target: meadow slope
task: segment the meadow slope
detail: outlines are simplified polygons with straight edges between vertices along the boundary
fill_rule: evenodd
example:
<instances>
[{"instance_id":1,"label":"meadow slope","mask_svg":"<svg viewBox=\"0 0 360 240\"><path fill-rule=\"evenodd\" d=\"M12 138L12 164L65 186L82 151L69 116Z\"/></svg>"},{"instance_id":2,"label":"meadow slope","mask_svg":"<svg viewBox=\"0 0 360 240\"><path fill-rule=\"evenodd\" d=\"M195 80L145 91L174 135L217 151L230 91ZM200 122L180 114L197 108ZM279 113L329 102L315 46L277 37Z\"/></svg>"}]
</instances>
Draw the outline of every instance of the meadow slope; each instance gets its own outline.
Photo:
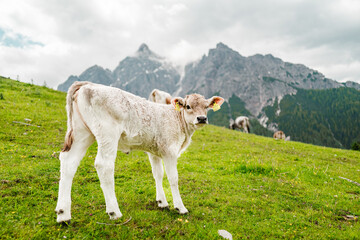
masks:
<instances>
[{"instance_id":1,"label":"meadow slope","mask_svg":"<svg viewBox=\"0 0 360 240\"><path fill-rule=\"evenodd\" d=\"M180 191L185 205L191 213L179 216L173 208L170 188L167 180L164 180L164 187L170 206L170 210L160 210L155 205L155 185L147 155L142 152L132 152L128 156L119 152L116 160L115 181L116 192L120 208L124 216L115 222L109 220L105 210L104 199L93 163L96 153L96 144L92 146L83 160L74 179L72 194L72 223L68 226L57 225L55 211L59 177L59 163L58 156L66 130L65 93L0 77L0 239L62 239L66 238L87 239L219 239L218 229L225 229L233 235L234 239L293 238L316 239L359 239L360 233L360 187L339 177L344 177L360 183L360 152L322 147L295 142L276 141L272 139L209 125L194 134L192 144L178 161ZM106 225L98 223L118 224L126 223L122 225Z\"/></svg>"}]
</instances>

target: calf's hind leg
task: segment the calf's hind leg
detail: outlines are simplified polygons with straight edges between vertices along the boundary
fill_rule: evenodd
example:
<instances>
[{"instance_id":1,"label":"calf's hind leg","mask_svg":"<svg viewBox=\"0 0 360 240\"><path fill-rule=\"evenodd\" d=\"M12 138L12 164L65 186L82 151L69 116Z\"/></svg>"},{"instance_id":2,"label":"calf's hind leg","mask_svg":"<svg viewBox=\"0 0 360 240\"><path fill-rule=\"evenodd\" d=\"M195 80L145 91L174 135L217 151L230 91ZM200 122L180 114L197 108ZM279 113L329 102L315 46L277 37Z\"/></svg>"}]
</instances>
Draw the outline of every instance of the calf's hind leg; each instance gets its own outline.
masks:
<instances>
[{"instance_id":1,"label":"calf's hind leg","mask_svg":"<svg viewBox=\"0 0 360 240\"><path fill-rule=\"evenodd\" d=\"M164 208L168 207L168 203L164 192L162 184L164 173L162 162L162 159L149 153L148 154L149 158L152 168L153 177L154 177L156 185L156 200L160 208Z\"/></svg>"},{"instance_id":2,"label":"calf's hind leg","mask_svg":"<svg viewBox=\"0 0 360 240\"><path fill-rule=\"evenodd\" d=\"M61 163L60 170L61 173L60 176L59 188L57 205L55 210L57 214L57 222L69 222L71 218L71 192L72 182L77 169L89 146L93 143L94 139L90 133L85 130L78 130L74 135L74 140L70 149L68 152L61 152L59 158Z\"/></svg>"},{"instance_id":3,"label":"calf's hind leg","mask_svg":"<svg viewBox=\"0 0 360 240\"><path fill-rule=\"evenodd\" d=\"M111 220L119 219L122 215L119 208L115 193L114 177L114 173L115 161L117 152L117 141L114 141L116 144L112 143L108 143L104 144L98 142L99 146L98 145L98 150L95 162L95 167L97 171L100 180L100 184L104 194L106 205L106 211L109 215Z\"/></svg>"}]
</instances>

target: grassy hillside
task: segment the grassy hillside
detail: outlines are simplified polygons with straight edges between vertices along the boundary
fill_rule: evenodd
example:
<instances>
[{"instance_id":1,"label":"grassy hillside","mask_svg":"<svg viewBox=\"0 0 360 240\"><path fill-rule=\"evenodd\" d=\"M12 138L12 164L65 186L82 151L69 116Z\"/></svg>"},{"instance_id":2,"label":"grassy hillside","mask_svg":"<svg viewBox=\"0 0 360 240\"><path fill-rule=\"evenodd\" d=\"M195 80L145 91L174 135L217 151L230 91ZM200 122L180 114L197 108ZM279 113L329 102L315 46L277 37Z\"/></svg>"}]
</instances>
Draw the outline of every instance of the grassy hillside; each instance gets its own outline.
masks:
<instances>
[{"instance_id":1,"label":"grassy hillside","mask_svg":"<svg viewBox=\"0 0 360 240\"><path fill-rule=\"evenodd\" d=\"M61 147L66 128L65 94L45 88L0 78L0 120L0 239L84 239L221 239L217 233L218 229L225 229L233 235L234 239L293 238L316 239L358 239L360 224L356 216L360 216L360 187L339 177L344 177L360 183L360 152L328 148L293 142L276 141L272 139L211 126L207 126L195 133L191 146L179 159L179 184L184 203L191 213L182 217L174 211L168 181L164 180L164 187L171 209L160 211L155 204L155 185L147 156L142 152L133 152L128 155L118 154L115 173L116 192L123 218L114 222L109 220L105 210L105 203L93 162L96 154L96 145L92 146L83 160L74 179L72 195L72 223L68 226L57 225L54 210L56 205L59 175L59 162L57 155ZM106 225L97 223L124 223L124 225ZM26 126L16 121L31 124Z\"/></svg>"}]
</instances>

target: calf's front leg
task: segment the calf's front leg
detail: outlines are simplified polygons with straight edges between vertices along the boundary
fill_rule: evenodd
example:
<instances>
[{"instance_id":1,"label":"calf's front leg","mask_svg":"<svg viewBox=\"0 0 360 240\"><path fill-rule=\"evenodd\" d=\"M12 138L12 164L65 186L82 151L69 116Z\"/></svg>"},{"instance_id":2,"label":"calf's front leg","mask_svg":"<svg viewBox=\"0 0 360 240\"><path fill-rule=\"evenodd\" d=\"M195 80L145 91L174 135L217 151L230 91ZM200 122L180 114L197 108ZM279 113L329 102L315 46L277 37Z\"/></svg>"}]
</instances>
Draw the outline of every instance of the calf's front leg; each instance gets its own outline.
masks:
<instances>
[{"instance_id":1,"label":"calf's front leg","mask_svg":"<svg viewBox=\"0 0 360 240\"><path fill-rule=\"evenodd\" d=\"M165 172L166 170L167 177L170 184L171 189L173 198L174 206L174 208L178 210L180 214L184 214L188 213L188 211L185 207L182 201L179 190L178 183L177 159L178 158L164 158Z\"/></svg>"}]
</instances>

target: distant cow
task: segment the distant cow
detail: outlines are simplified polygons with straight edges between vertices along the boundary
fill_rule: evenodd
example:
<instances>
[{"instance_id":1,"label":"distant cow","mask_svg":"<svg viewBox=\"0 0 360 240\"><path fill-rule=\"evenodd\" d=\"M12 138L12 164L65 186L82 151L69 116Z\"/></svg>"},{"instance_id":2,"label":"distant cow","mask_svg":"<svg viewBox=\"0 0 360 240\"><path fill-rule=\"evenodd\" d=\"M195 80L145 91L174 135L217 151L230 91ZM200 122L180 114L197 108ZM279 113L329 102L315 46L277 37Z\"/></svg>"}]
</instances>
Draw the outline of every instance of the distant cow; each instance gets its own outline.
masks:
<instances>
[{"instance_id":1,"label":"distant cow","mask_svg":"<svg viewBox=\"0 0 360 240\"><path fill-rule=\"evenodd\" d=\"M278 131L274 133L273 136L274 139L281 139L285 140L285 133L282 131Z\"/></svg>"},{"instance_id":2,"label":"distant cow","mask_svg":"<svg viewBox=\"0 0 360 240\"><path fill-rule=\"evenodd\" d=\"M232 119L230 119L230 123L229 128L235 130L236 128L241 129L243 129L245 133L250 133L250 122L248 117L244 116L240 116L236 118L235 121Z\"/></svg>"},{"instance_id":3,"label":"distant cow","mask_svg":"<svg viewBox=\"0 0 360 240\"><path fill-rule=\"evenodd\" d=\"M212 108L216 110L224 102L223 98L217 96L207 99L198 94L191 94L184 98L176 97L171 100L172 105L157 104L117 88L86 82L76 82L68 89L67 100L67 130L64 147L59 156L61 164L58 201L56 206L57 222L68 222L71 218L71 189L73 178L79 165L89 146L96 140L98 145L97 155L95 159L95 166L105 198L107 212L111 219L116 219L122 217L115 194L114 175L114 166L118 149L124 152L135 150L147 151L149 156L156 185L156 200L161 209L169 206L162 186L162 182L164 173L162 161L163 161L172 192L174 207L182 214L189 212L185 207L180 196L178 185L177 159L180 155L189 145L193 134L195 130L207 124L207 109Z\"/></svg>"},{"instance_id":4,"label":"distant cow","mask_svg":"<svg viewBox=\"0 0 360 240\"><path fill-rule=\"evenodd\" d=\"M153 102L165 104L171 104L171 100L172 98L170 94L166 92L156 89L155 89L150 93L149 98L149 100Z\"/></svg>"}]
</instances>

